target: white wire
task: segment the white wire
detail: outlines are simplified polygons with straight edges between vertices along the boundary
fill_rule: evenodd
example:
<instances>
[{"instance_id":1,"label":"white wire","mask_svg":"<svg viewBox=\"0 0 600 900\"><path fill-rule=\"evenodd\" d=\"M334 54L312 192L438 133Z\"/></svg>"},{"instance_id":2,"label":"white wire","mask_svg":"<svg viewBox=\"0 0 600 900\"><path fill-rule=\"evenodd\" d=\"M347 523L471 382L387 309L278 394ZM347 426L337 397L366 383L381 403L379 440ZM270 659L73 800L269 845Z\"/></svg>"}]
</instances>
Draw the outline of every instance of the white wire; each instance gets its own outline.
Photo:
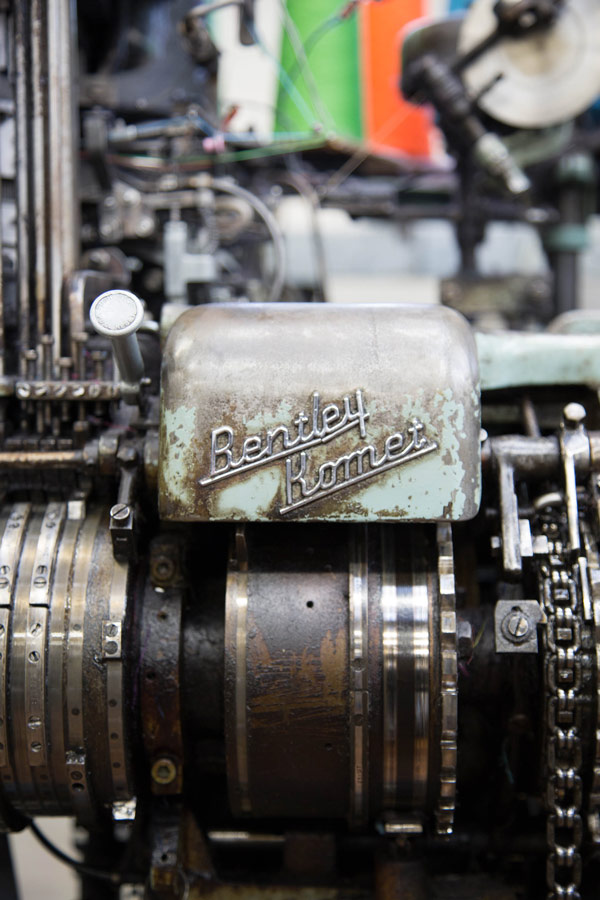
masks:
<instances>
[{"instance_id":1,"label":"white wire","mask_svg":"<svg viewBox=\"0 0 600 900\"><path fill-rule=\"evenodd\" d=\"M273 243L275 254L275 271L269 295L269 302L275 302L280 299L285 282L286 270L286 256L284 239L280 228L274 216L263 201L254 194L236 183L223 178L211 178L210 185L216 190L234 195L246 200L263 220L268 230Z\"/></svg>"}]
</instances>

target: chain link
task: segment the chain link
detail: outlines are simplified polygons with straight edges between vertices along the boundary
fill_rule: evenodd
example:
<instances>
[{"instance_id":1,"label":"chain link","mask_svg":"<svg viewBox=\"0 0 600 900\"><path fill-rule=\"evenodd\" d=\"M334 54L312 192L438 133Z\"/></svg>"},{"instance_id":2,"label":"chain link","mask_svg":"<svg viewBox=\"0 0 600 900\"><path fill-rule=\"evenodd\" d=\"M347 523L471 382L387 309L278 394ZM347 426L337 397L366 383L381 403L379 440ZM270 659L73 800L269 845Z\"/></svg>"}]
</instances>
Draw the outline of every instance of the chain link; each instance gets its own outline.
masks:
<instances>
[{"instance_id":1,"label":"chain link","mask_svg":"<svg viewBox=\"0 0 600 900\"><path fill-rule=\"evenodd\" d=\"M550 556L541 568L541 594L547 621L544 635L546 704L546 737L545 750L548 775L546 798L548 812L547 825L548 856L547 863L547 885L550 891L549 900L579 900L582 867L581 848L583 836L582 807L582 706L585 700L582 677L583 665L582 633L584 628L578 567L568 562L559 543L550 546Z\"/></svg>"}]
</instances>

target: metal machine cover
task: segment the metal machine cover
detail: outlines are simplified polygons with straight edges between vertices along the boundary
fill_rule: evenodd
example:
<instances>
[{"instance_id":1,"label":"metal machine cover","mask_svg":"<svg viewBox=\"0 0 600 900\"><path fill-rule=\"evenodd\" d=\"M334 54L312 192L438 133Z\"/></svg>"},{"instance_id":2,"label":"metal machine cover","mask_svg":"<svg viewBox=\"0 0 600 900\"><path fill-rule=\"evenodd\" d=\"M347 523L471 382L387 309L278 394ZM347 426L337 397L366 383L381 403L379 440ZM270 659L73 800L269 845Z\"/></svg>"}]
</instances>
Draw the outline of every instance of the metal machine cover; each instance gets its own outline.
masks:
<instances>
[{"instance_id":1,"label":"metal machine cover","mask_svg":"<svg viewBox=\"0 0 600 900\"><path fill-rule=\"evenodd\" d=\"M171 330L163 358L160 458L160 512L163 519L181 521L279 521L302 520L361 521L405 521L466 520L476 515L480 500L480 414L477 356L471 331L462 316L447 308L388 305L234 304L196 307L184 313Z\"/></svg>"}]
</instances>

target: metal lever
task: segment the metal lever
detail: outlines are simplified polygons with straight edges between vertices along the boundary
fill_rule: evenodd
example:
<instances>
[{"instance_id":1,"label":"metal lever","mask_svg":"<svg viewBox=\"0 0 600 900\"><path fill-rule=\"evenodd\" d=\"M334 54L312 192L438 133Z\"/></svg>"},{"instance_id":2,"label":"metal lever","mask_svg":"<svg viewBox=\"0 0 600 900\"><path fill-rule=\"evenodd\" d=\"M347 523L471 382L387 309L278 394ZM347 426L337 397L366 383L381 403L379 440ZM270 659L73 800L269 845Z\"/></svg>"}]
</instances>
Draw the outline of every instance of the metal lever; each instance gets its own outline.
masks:
<instances>
[{"instance_id":1,"label":"metal lever","mask_svg":"<svg viewBox=\"0 0 600 900\"><path fill-rule=\"evenodd\" d=\"M136 334L143 320L144 314L143 304L137 296L127 290L115 289L104 292L95 299L90 310L90 319L95 330L100 334L110 338L115 358L122 380L129 384L138 384L143 375L144 366Z\"/></svg>"}]
</instances>

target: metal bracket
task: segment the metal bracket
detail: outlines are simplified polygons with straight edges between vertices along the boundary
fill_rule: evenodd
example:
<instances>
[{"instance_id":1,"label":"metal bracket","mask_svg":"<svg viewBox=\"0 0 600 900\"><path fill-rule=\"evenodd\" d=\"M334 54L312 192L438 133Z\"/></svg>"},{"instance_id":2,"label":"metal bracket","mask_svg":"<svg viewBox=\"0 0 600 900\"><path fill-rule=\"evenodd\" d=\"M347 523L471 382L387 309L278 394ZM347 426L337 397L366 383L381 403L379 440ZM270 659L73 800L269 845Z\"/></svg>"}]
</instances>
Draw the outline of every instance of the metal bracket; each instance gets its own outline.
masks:
<instances>
[{"instance_id":1,"label":"metal bracket","mask_svg":"<svg viewBox=\"0 0 600 900\"><path fill-rule=\"evenodd\" d=\"M496 603L494 616L495 634L495 647L497 653L538 653L537 625L545 621L545 615L537 600L501 600Z\"/></svg>"}]
</instances>

